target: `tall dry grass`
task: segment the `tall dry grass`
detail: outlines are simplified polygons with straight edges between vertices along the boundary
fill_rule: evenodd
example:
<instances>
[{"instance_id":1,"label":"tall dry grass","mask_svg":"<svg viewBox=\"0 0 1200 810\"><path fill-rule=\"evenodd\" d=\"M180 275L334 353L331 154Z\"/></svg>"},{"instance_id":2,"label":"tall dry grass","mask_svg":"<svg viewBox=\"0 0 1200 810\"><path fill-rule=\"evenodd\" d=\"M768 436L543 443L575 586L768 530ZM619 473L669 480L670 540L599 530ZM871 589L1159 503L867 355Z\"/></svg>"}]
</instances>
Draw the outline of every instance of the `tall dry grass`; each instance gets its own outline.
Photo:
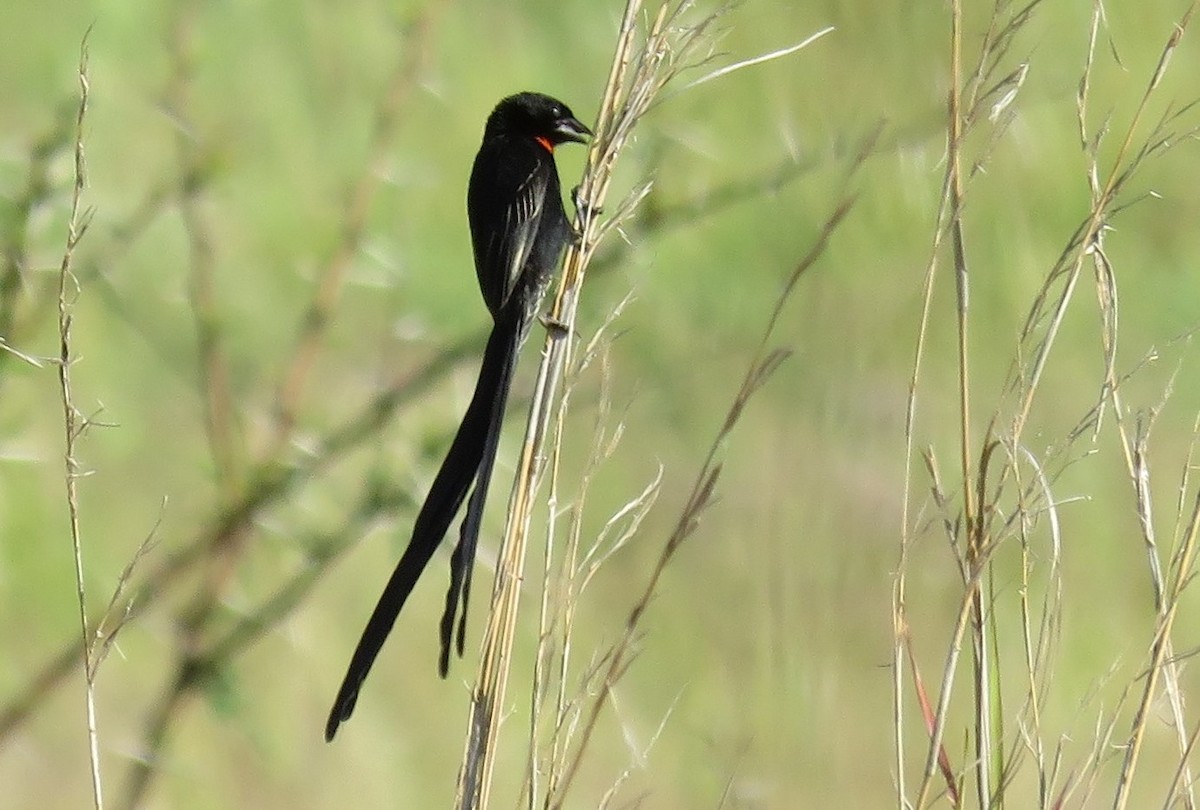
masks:
<instances>
[{"instance_id":1,"label":"tall dry grass","mask_svg":"<svg viewBox=\"0 0 1200 810\"><path fill-rule=\"evenodd\" d=\"M1155 405L1139 410L1126 402L1126 384L1152 356L1136 350L1132 362L1118 348L1118 273L1105 248L1107 234L1128 206L1147 201L1136 189L1147 164L1177 158L1171 150L1196 136L1195 102L1180 106L1157 98L1162 78L1189 25L1196 4L1187 8L1169 33L1134 113L1124 122L1094 112L1095 60L1105 58L1105 7L1094 3L1075 102L1083 171L1078 181L1088 188L1090 206L1032 296L996 401L980 402L970 291L973 278L1007 269L976 260L966 240L973 187L987 182L993 154L1012 123L1032 61L1025 29L1043 4L995 3L982 36L973 47L966 44L963 3L953 2L949 38L950 92L947 98L944 183L924 284L922 323L915 350L907 410L905 507L893 601L896 806L923 808L942 800L954 807L1088 807L1101 803L1129 807L1156 701L1165 700L1173 738L1176 766L1171 784L1143 786L1156 800L1141 799L1136 806L1195 807L1191 759L1200 721L1190 716L1179 684L1182 665L1172 634L1183 593L1195 572L1196 536L1200 528L1200 494L1191 483L1191 447L1180 458L1154 463L1181 466L1171 543L1162 548L1154 528L1165 519L1150 498L1148 438L1158 412L1169 401L1170 385ZM1083 461L1120 465L1130 484L1140 537L1155 598L1156 619L1145 634L1145 662L1126 681L1116 705L1102 707L1091 740L1073 739L1068 730L1047 721L1043 711L1055 686L1064 605L1063 554L1086 553L1086 537L1065 530L1057 482L1068 468ZM1079 398L1080 420L1068 434L1050 442L1027 431L1041 405L1062 325L1070 310L1088 306L1079 284L1090 275L1094 284L1097 346L1104 374ZM911 622L910 549L930 532L941 533L957 564L962 582L961 603L932 689L921 664L936 642ZM952 318L957 336L957 440L950 467L924 437L920 415L929 324L936 318ZM948 312L935 309L932 290L945 272L953 273L954 305ZM914 701L926 734L916 741L906 714ZM1116 433L1117 456L1098 451L1107 433ZM998 638L1018 636L1017 654ZM955 690L968 690L968 701L954 701ZM1092 708L1081 695L1079 711Z\"/></svg>"}]
</instances>

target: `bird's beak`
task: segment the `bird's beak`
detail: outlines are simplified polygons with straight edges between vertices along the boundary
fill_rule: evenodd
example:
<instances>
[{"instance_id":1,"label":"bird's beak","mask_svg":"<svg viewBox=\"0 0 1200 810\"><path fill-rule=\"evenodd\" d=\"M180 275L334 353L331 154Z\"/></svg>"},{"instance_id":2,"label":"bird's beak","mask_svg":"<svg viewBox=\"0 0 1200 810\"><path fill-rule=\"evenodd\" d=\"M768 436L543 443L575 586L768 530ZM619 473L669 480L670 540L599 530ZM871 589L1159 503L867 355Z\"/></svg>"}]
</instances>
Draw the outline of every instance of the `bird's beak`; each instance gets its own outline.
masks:
<instances>
[{"instance_id":1,"label":"bird's beak","mask_svg":"<svg viewBox=\"0 0 1200 810\"><path fill-rule=\"evenodd\" d=\"M593 133L588 127L573 117L568 116L557 121L555 127L554 132L557 137L563 141L570 141L584 143Z\"/></svg>"}]
</instances>

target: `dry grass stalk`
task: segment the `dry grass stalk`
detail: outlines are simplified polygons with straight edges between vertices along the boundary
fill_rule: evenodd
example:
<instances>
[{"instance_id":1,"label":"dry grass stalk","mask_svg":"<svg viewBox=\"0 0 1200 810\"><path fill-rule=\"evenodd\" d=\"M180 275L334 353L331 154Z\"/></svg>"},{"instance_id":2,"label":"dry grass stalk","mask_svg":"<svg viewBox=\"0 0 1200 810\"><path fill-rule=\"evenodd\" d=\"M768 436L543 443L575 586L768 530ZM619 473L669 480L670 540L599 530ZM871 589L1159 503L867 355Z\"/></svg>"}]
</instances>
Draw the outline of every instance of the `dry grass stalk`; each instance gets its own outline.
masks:
<instances>
[{"instance_id":1,"label":"dry grass stalk","mask_svg":"<svg viewBox=\"0 0 1200 810\"><path fill-rule=\"evenodd\" d=\"M618 33L617 45L582 180L575 193L577 242L568 247L562 278L550 315L551 323L538 373L509 506L506 528L499 556L489 617L482 643L482 653L457 793L457 807L483 808L487 805L500 718L511 660L511 652L535 493L542 474L545 439L564 371L570 365L577 299L584 275L600 239L645 192L636 193L605 226L596 219L606 200L617 159L635 127L667 82L681 70L705 43L704 34L714 15L689 26L681 18L691 5L662 3L639 44L640 0L628 0Z\"/></svg>"},{"instance_id":2,"label":"dry grass stalk","mask_svg":"<svg viewBox=\"0 0 1200 810\"><path fill-rule=\"evenodd\" d=\"M1114 270L1103 247L1103 220L1097 214L1088 225L1094 236L1086 241L1087 248L1077 254L1081 264L1086 253L1092 260L1102 321L1101 338L1105 362L1105 383L1130 481L1134 489L1137 515L1147 553L1158 616L1151 646L1150 660L1122 764L1114 805L1119 810L1127 806L1151 708L1160 680L1165 688L1181 754L1180 765L1181 798L1188 810L1195 810L1192 772L1188 763L1191 747L1179 684L1179 666L1174 657L1171 633L1181 595L1195 568L1196 536L1200 519L1200 493L1169 563L1169 574L1164 576L1154 531L1147 444L1151 419L1132 436L1116 370L1117 338L1117 290ZM1100 173L1095 149L1088 149L1090 160L1088 174L1093 210L1099 213L1111 209L1114 195L1145 156L1174 139L1164 128L1175 116L1167 116L1156 126L1140 150L1129 159L1129 167L1118 172L1131 150L1136 129L1197 6L1194 2L1171 32L1127 130L1112 171L1102 189L1097 181ZM1088 82L1082 82L1078 105L1081 134L1086 132ZM1185 465L1180 499L1187 488L1187 469Z\"/></svg>"},{"instance_id":3,"label":"dry grass stalk","mask_svg":"<svg viewBox=\"0 0 1200 810\"><path fill-rule=\"evenodd\" d=\"M639 40L640 0L628 0L618 32L617 44L583 177L575 192L577 243L567 248L562 279L549 316L552 325L545 343L508 510L508 518L499 556L488 623L484 633L480 667L474 694L457 795L457 807L486 807L500 719L511 661L511 652L534 498L543 473L546 437L565 369L572 367L576 307L585 272L605 234L624 220L649 190L649 185L634 190L604 223L596 219L607 197L616 161L642 117L659 98L662 90L683 69L706 62L712 39L709 32L720 11L690 23L684 17L692 11L691 2L663 3L647 20L647 28ZM558 788L564 793L574 773L574 762ZM763 58L770 59L793 52L796 48L780 50ZM730 69L734 70L764 60L749 60ZM532 784L525 795L533 802ZM560 800L546 799L552 807Z\"/></svg>"},{"instance_id":4,"label":"dry grass stalk","mask_svg":"<svg viewBox=\"0 0 1200 810\"><path fill-rule=\"evenodd\" d=\"M83 670L85 678L85 706L91 781L94 807L99 810L104 806L95 700L95 669L92 664L95 650L87 613L83 560L83 545L77 485L79 478L87 475L77 457L77 443L90 424L90 420L76 406L72 387L71 370L75 357L72 346L72 312L79 290L72 266L75 251L87 228L89 216L81 208L86 173L83 129L88 106L89 90L88 65L88 34L84 33L78 66L79 98L75 127L73 184L67 226L67 238L59 270L58 304L59 356L57 365L64 422L64 453L66 497L76 585L76 594L83 652Z\"/></svg>"},{"instance_id":5,"label":"dry grass stalk","mask_svg":"<svg viewBox=\"0 0 1200 810\"><path fill-rule=\"evenodd\" d=\"M787 357L788 351L770 348L770 342L783 310L800 278L824 252L832 235L853 204L848 196L838 206L823 226L809 253L798 263L786 281L768 319L764 333L740 387L710 447L673 531L668 537L640 595L631 608L622 637L604 654L596 691L575 733L574 749L553 794L547 796L546 808L561 808L587 751L601 712L611 699L614 686L621 678L636 651L642 618L655 593L662 574L682 544L696 529L701 515L710 503L722 470L721 451L750 401ZM861 152L854 165L858 167L874 146L873 136Z\"/></svg>"},{"instance_id":6,"label":"dry grass stalk","mask_svg":"<svg viewBox=\"0 0 1200 810\"><path fill-rule=\"evenodd\" d=\"M905 495L902 516L901 554L893 591L893 715L898 807L907 806L903 705L905 660L911 631L906 618L906 567L912 521L909 513L915 440L916 408L935 281L944 239L950 237L955 285L959 422L958 451L963 523L947 524L955 550L960 531L965 535L964 558L959 560L965 583L969 616L960 614L947 659L938 713L933 724L917 806L922 807L943 750L941 737L949 696L947 687L954 680L961 637L970 618L975 695L975 784L979 804L986 806L992 781L1004 766L991 760L992 685L988 679L988 629L986 567L989 551L982 491L986 478L981 468L976 481L972 457L976 440L972 426L969 321L969 274L962 219L966 181L975 176L985 159L975 161L969 173L964 170L962 152L966 138L985 120L996 122L996 133L1008 124L1011 106L1027 73L1024 64L998 80L995 75L1021 29L1038 5L1037 0L1014 12L1005 1L995 3L973 67L967 75L962 56L962 3L951 3L950 58L950 89L947 106L946 171L939 211L923 285L923 303L905 417L906 454ZM983 455L990 454L991 439L985 441ZM990 150L999 134L992 135L985 152Z\"/></svg>"},{"instance_id":7,"label":"dry grass stalk","mask_svg":"<svg viewBox=\"0 0 1200 810\"><path fill-rule=\"evenodd\" d=\"M971 427L967 253L962 235L964 181L977 177L998 140L995 130L985 136L983 153L967 172L961 148L990 102L992 122L1009 108L1030 67L1024 60L989 90L987 76L999 67L1037 3L1013 10L1004 2L997 2L974 69L968 72L961 64L961 4L951 7L951 84L954 89L948 110L946 180L924 285L924 305L914 360L905 425L908 464L899 567L893 595L894 651L894 718L898 807L926 807L938 769L952 797L962 784L946 765L943 739L962 635L972 632L973 749L970 761L978 807L1004 801L1020 767L1031 756L1037 770L1038 807L1061 807L1081 790L1088 797L1096 791L1101 767L1111 758L1105 751L1130 692L1128 687L1107 721L1098 724L1094 750L1063 779L1063 741L1048 749L1041 711L1053 674L1053 653L1061 629L1061 530L1052 482L1072 462L1069 453L1077 441L1098 435L1105 413L1113 413L1148 555L1159 610L1146 671L1114 795L1114 807L1126 806L1150 704L1160 681L1165 687L1182 758L1172 795L1191 809L1189 756L1192 749L1170 638L1180 592L1195 566L1195 524L1200 514L1200 497L1189 519L1179 507L1181 526L1168 564L1161 564L1154 535L1146 447L1147 422L1134 434L1120 390L1128 375L1117 374L1115 273L1102 245L1106 222L1130 203L1119 204L1119 195L1148 158L1159 155L1196 128L1174 131L1192 105L1166 112L1136 146L1146 108L1196 6L1189 8L1170 35L1107 174L1098 166L1097 151L1107 128L1090 137L1086 121L1102 8L1096 4L1077 104L1081 140L1088 163L1086 180L1092 195L1091 208L1036 292L1018 342L1002 398L980 440ZM910 514L916 407L935 277L943 242L948 235L955 277L959 399L958 450L961 479L957 499L944 493L931 449L924 451L935 503L964 577L963 608L952 632L920 787L914 804L908 800L903 710L905 656L911 658L911 629L906 619L906 568L917 522ZM1070 435L1037 457L1021 439L1084 263L1092 259L1101 319L1100 344L1106 366L1101 395ZM990 572L993 557L1008 539L1019 542L1021 582L1017 608L1023 647L1024 694L1014 738L1003 727L1009 716L1000 702L1003 660L994 637L999 621L996 586ZM1038 555L1031 550L1044 522L1049 565L1037 585L1031 577ZM910 661L919 702L924 693Z\"/></svg>"},{"instance_id":8,"label":"dry grass stalk","mask_svg":"<svg viewBox=\"0 0 1200 810\"><path fill-rule=\"evenodd\" d=\"M532 684L527 768L523 802L531 809L539 805L540 797L555 796L584 697L593 690L600 669L595 660L586 668L580 685L572 686L571 641L576 613L584 591L605 562L632 539L657 498L662 478L662 467L641 492L610 517L598 534L585 545L582 535L587 498L594 476L618 448L624 429L623 420L612 424L611 377L608 333L630 300L629 296L616 307L585 348L570 374L556 414L551 450L538 641ZM590 453L569 507L560 507L562 445L572 398L583 373L598 357L602 371ZM568 514L567 526L561 534L558 527L560 513ZM563 544L562 555L555 555L555 543Z\"/></svg>"}]
</instances>

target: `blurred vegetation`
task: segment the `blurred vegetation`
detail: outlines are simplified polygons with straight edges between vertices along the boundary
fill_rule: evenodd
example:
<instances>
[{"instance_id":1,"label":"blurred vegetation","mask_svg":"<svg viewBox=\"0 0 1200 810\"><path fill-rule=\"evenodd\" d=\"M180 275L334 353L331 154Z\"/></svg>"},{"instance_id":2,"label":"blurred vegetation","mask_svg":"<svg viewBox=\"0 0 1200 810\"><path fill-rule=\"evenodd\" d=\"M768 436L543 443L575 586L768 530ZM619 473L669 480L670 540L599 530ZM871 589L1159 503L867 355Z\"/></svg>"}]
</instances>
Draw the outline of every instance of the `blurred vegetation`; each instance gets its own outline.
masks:
<instances>
[{"instance_id":1,"label":"blurred vegetation","mask_svg":"<svg viewBox=\"0 0 1200 810\"><path fill-rule=\"evenodd\" d=\"M532 88L561 97L588 121L607 72L619 5L593 2L91 3L0 3L0 244L0 337L29 357L57 357L56 295L70 200L79 45L89 25L90 106L84 127L90 224L75 257L75 401L97 423L81 438L81 510L89 613L98 620L132 554L151 532L156 542L130 581L137 611L99 672L97 696L105 789L119 808L140 774L148 778L141 807L446 807L452 798L485 599L474 600L467 656L443 683L434 670L446 558L417 587L336 745L320 738L330 699L471 391L485 316L472 273L462 199L484 117L502 94ZM891 602L905 495L905 408L946 155L950 12L941 4L745 2L724 17L718 64L789 45L830 24L837 30L806 50L673 96L646 119L618 177L622 190L653 177L654 190L620 238L607 243L580 309L588 330L632 289L612 350L613 399L627 432L590 496L593 531L664 466L664 491L637 539L604 568L581 608L575 645L586 652L612 642L738 385L775 295L832 210L856 148L882 123L882 138L855 183L856 205L787 308L776 341L794 352L733 434L717 501L663 580L637 657L601 727L573 806L592 806L632 759L624 800L661 808L760 807L894 807ZM1029 302L1090 207L1074 101L1086 58L1091 7L1060 2L1036 8L1008 55L1029 68L999 141L969 145L989 162L972 181L963 223L971 255L972 382L977 444L1002 391ZM1075 444L1053 486L1063 520L1063 620L1044 722L1065 740L1065 769L1085 758L1125 687L1138 688L1156 611L1131 485L1112 430ZM1162 406L1148 448L1166 544L1200 398L1189 332L1200 320L1198 148L1193 134L1142 167L1125 200L1153 193L1114 217L1104 243L1120 286L1119 373L1157 352L1121 389L1134 414ZM0 350L0 648L0 713L12 710L45 665L79 641L62 470L62 411L54 369ZM89 795L81 676L75 667L43 703L0 732L0 807L84 806ZM1098 162L1108 168L1185 3L1109 4L1093 68L1089 127L1112 123ZM907 616L927 687L939 678L964 585L916 459ZM1101 396L1104 368L1092 282L1084 273L1023 440L1036 454L1061 441ZM957 408L953 277L945 267L936 282L918 414L917 449L934 448L953 492ZM346 261L290 424L279 421L279 396L317 288L343 251ZM1170 717L1159 701L1132 806L1161 806L1178 762ZM1200 50L1186 33L1146 114L1149 123L1200 96ZM484 531L499 532L521 408L514 404ZM1175 625L1177 655L1196 648L1200 603L1187 593ZM908 695L909 783L923 770L923 723ZM977 46L992 6L966 3L964 50ZM969 769L968 724L951 722L945 741L959 768ZM204 358L217 357L223 438L211 439L214 386ZM994 588L1010 595L1021 585L1010 559L998 559ZM515 743L499 797L519 787L525 754ZM171 557L208 538L209 550L165 580ZM568 188L582 165L583 150L561 149L558 166ZM518 741L526 697L518 674L509 689ZM573 465L582 466L592 415L583 407ZM1195 704L1200 682L1187 668L1179 685ZM273 612L262 607L290 583L299 589ZM1099 773L1107 803L1119 761ZM1016 628L1006 629L1000 649L1020 650ZM516 402L537 353L527 347ZM373 422L368 403L395 390ZM1128 719L1105 748L1120 751ZM229 509L247 520L227 533Z\"/></svg>"}]
</instances>

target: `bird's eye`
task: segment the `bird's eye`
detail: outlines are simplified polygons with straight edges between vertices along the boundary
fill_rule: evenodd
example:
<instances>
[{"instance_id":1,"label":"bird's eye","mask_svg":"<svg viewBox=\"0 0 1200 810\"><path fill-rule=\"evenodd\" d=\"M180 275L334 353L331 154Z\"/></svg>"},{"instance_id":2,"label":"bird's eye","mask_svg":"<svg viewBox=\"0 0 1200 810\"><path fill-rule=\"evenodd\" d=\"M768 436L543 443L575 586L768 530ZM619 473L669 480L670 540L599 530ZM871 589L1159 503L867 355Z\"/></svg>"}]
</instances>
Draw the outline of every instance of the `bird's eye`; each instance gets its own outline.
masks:
<instances>
[{"instance_id":1,"label":"bird's eye","mask_svg":"<svg viewBox=\"0 0 1200 810\"><path fill-rule=\"evenodd\" d=\"M550 111L553 117L557 119L564 117L564 111L560 106L554 105Z\"/></svg>"}]
</instances>

